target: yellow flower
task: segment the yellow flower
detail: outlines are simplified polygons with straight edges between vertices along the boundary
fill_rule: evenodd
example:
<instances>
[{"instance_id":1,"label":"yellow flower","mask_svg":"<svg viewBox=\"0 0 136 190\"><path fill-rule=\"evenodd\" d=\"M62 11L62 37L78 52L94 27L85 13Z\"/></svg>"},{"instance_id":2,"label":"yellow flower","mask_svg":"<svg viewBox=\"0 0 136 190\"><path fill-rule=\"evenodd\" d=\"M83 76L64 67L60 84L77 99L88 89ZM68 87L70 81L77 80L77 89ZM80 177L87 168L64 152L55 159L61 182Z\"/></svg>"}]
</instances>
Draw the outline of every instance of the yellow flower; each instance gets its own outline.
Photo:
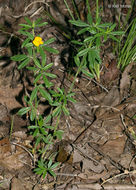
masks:
<instances>
[{"instance_id":1,"label":"yellow flower","mask_svg":"<svg viewBox=\"0 0 136 190\"><path fill-rule=\"evenodd\" d=\"M44 41L43 43L42 38L37 36L37 37L34 38L33 43L36 47L40 47L38 46L44 43Z\"/></svg>"}]
</instances>

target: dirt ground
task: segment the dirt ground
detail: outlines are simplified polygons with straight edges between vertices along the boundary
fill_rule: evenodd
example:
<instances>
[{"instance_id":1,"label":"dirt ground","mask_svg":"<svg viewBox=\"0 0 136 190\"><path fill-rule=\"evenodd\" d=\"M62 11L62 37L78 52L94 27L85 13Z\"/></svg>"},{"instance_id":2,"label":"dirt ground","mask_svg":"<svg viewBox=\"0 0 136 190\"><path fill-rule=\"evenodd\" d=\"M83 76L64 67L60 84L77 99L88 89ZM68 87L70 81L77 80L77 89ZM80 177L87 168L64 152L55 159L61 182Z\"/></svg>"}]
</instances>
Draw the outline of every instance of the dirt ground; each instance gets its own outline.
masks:
<instances>
[{"instance_id":1,"label":"dirt ground","mask_svg":"<svg viewBox=\"0 0 136 190\"><path fill-rule=\"evenodd\" d=\"M39 17L41 17L50 24L36 31L44 40L52 37L57 40L51 45L61 52L57 55L47 54L47 63L54 62L52 72L58 76L53 82L58 87L63 84L65 88L69 87L73 79L73 75L69 73L69 69L71 52L71 46L69 41L64 35L62 30L72 34L72 29L68 24L69 15L63 0L47 0L43 1L17 0L0 0L0 189L5 190L89 190L123 190L131 190L136 189L136 156L135 152L136 140L136 120L134 116L136 115L136 75L136 63L134 62L128 65L122 73L117 67L117 58L113 51L114 44L110 41L103 45L101 52L102 65L100 82L83 76L78 77L74 90L77 102L74 104L69 104L70 115L62 117L59 127L64 133L62 141L56 143L52 149L59 152L56 159L62 164L56 171L57 176L55 179L49 175L44 179L33 173L34 164L33 166L34 157L31 153L31 148L32 136L28 135L27 130L28 122L26 118L22 118L17 115L17 111L24 106L24 99L25 92L32 89L31 81L33 77L32 74L25 69L19 70L16 62L10 60L10 57L21 52L21 44L24 39L18 32L19 24L25 22L24 17L26 16L33 20ZM114 8L112 2L108 1L100 1L99 3L103 11L101 14L103 22L118 22L118 15L120 11L122 15L121 23L127 14L129 8ZM85 3L81 0L75 0L78 6L80 17L85 21ZM91 11L94 14L96 8L95 1L90 1ZM56 21L55 25L47 15L48 11ZM38 110L42 113L47 109L42 104ZM131 1L127 0L122 3L125 5L131 5ZM72 1L67 1L72 10Z\"/></svg>"}]
</instances>

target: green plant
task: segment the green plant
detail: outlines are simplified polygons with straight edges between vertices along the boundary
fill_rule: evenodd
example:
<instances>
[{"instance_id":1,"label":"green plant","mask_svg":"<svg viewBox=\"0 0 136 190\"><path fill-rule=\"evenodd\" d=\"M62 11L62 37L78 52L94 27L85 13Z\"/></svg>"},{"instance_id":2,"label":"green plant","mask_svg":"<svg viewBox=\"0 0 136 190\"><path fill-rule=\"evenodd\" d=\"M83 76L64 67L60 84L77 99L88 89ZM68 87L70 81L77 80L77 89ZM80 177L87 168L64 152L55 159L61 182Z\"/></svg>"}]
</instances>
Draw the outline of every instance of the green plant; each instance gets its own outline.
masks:
<instances>
[{"instance_id":1,"label":"green plant","mask_svg":"<svg viewBox=\"0 0 136 190\"><path fill-rule=\"evenodd\" d=\"M58 163L57 161L54 165L51 158L49 162L45 161L42 159L38 161L38 167L33 170L38 174L43 176L44 179L47 174L48 173L49 173L53 176L55 177L56 175L53 170L54 169L60 164Z\"/></svg>"},{"instance_id":2,"label":"green plant","mask_svg":"<svg viewBox=\"0 0 136 190\"><path fill-rule=\"evenodd\" d=\"M73 43L76 45L77 53L75 56L75 62L78 67L78 73L83 72L84 74L93 78L94 77L99 80L100 76L100 66L102 62L100 56L100 50L102 45L103 47L103 43L107 41L110 38L118 42L119 40L115 36L124 34L124 32L122 31L114 31L116 24L108 23L102 23L101 25L101 18L99 15L99 9L98 0L96 0L96 15L95 22L94 22L92 17L88 0L86 0L86 4L88 9L87 22L87 23L84 22L80 20L76 20L71 16L72 17L73 20L68 21L75 26L80 28L80 29L77 33L77 35L81 35L80 39L84 39L82 40L72 40L72 44ZM68 7L68 10L70 14L71 15L71 11ZM79 46L78 50L77 46Z\"/></svg>"},{"instance_id":3,"label":"green plant","mask_svg":"<svg viewBox=\"0 0 136 190\"><path fill-rule=\"evenodd\" d=\"M123 36L120 40L120 44L119 51L120 52L118 62L118 67L120 67L123 71L125 67L132 62L136 60L136 45L134 44L136 40L136 18L134 19L132 21L128 27L125 32L126 40L125 39L125 44L121 44L122 40L123 42Z\"/></svg>"},{"instance_id":4,"label":"green plant","mask_svg":"<svg viewBox=\"0 0 136 190\"><path fill-rule=\"evenodd\" d=\"M56 139L60 140L62 139L63 131L58 129L59 121L62 114L68 115L69 113L67 106L67 101L75 102L75 100L71 97L75 94L70 92L66 93L64 89L57 88L57 91L53 90L54 84L49 80L57 77L55 74L49 72L49 70L53 65L53 63L46 64L46 56L45 51L52 53L58 53L58 51L48 46L50 44L54 41L54 37L45 41L39 36L35 36L35 32L37 27L41 27L47 25L47 22L41 22L41 19L36 19L38 20L32 22L27 18L25 18L27 24L20 24L21 28L19 31L21 34L26 36L26 38L22 44L22 48L26 54L22 54L16 55L11 57L11 60L20 62L18 68L21 69L25 67L32 72L34 77L33 84L33 88L32 92L28 95L24 97L25 103L26 101L27 106L20 109L17 114L21 115L28 114L30 121L30 126L28 126L30 133L34 138L34 147L32 151L34 154L38 154L37 157L38 157L37 166L34 170L36 173L42 175L42 177L45 177L47 173L51 174L51 175L55 176L53 169L58 166L58 163L53 163L52 157L47 156L49 152L49 148L51 144L54 144ZM39 113L38 108L40 103L43 99L47 102L51 109L49 115L44 116ZM56 121L55 126L50 125L54 117ZM40 149L37 149L39 144Z\"/></svg>"}]
</instances>

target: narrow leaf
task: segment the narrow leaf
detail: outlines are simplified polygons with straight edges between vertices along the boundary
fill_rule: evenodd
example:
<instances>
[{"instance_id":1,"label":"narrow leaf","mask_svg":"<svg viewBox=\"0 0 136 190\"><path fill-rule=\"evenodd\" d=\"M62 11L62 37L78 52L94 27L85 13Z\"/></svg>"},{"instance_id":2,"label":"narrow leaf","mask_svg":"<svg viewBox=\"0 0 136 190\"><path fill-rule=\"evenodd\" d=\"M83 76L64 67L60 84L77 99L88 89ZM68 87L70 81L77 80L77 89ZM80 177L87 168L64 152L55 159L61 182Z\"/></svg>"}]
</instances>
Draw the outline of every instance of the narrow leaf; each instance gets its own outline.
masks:
<instances>
[{"instance_id":1,"label":"narrow leaf","mask_svg":"<svg viewBox=\"0 0 136 190\"><path fill-rule=\"evenodd\" d=\"M69 21L70 23L76 26L83 27L88 27L90 25L86 23L79 20L78 21L70 20Z\"/></svg>"},{"instance_id":2,"label":"narrow leaf","mask_svg":"<svg viewBox=\"0 0 136 190\"><path fill-rule=\"evenodd\" d=\"M71 42L78 45L83 45L83 43L76 40L72 40Z\"/></svg>"},{"instance_id":3,"label":"narrow leaf","mask_svg":"<svg viewBox=\"0 0 136 190\"><path fill-rule=\"evenodd\" d=\"M40 27L44 26L48 24L47 22L44 22L40 24L36 24L36 27Z\"/></svg>"},{"instance_id":4,"label":"narrow leaf","mask_svg":"<svg viewBox=\"0 0 136 190\"><path fill-rule=\"evenodd\" d=\"M22 61L28 57L24 54L19 54L21 55L16 55L11 57L11 60L16 61Z\"/></svg>"},{"instance_id":5,"label":"narrow leaf","mask_svg":"<svg viewBox=\"0 0 136 190\"><path fill-rule=\"evenodd\" d=\"M42 96L50 102L52 102L52 99L49 93L42 88L39 88L39 90Z\"/></svg>"},{"instance_id":6,"label":"narrow leaf","mask_svg":"<svg viewBox=\"0 0 136 190\"><path fill-rule=\"evenodd\" d=\"M54 117L58 116L61 111L61 106L59 106L53 110L52 116Z\"/></svg>"},{"instance_id":7,"label":"narrow leaf","mask_svg":"<svg viewBox=\"0 0 136 190\"><path fill-rule=\"evenodd\" d=\"M46 71L52 67L53 65L53 63L51 63L49 64L44 67L44 71Z\"/></svg>"},{"instance_id":8,"label":"narrow leaf","mask_svg":"<svg viewBox=\"0 0 136 190\"><path fill-rule=\"evenodd\" d=\"M28 29L32 28L32 26L25 24L19 24L19 25L25 27L23 28Z\"/></svg>"},{"instance_id":9,"label":"narrow leaf","mask_svg":"<svg viewBox=\"0 0 136 190\"><path fill-rule=\"evenodd\" d=\"M51 53L53 53L58 54L59 52L59 51L53 48L49 47L43 46L45 50Z\"/></svg>"},{"instance_id":10,"label":"narrow leaf","mask_svg":"<svg viewBox=\"0 0 136 190\"><path fill-rule=\"evenodd\" d=\"M45 73L45 75L51 78L56 78L57 76L55 74L49 73Z\"/></svg>"},{"instance_id":11,"label":"narrow leaf","mask_svg":"<svg viewBox=\"0 0 136 190\"><path fill-rule=\"evenodd\" d=\"M29 43L30 39L28 38L26 38L22 44L21 48L25 47L26 44Z\"/></svg>"},{"instance_id":12,"label":"narrow leaf","mask_svg":"<svg viewBox=\"0 0 136 190\"><path fill-rule=\"evenodd\" d=\"M47 45L52 43L56 40L53 38L50 39L44 42L44 45Z\"/></svg>"},{"instance_id":13,"label":"narrow leaf","mask_svg":"<svg viewBox=\"0 0 136 190\"><path fill-rule=\"evenodd\" d=\"M31 102L36 98L38 90L38 87L35 87L31 94L30 98L30 102Z\"/></svg>"},{"instance_id":14,"label":"narrow leaf","mask_svg":"<svg viewBox=\"0 0 136 190\"><path fill-rule=\"evenodd\" d=\"M87 31L89 31L89 27L85 28L84 28L80 30L79 31L77 34L78 35L85 33Z\"/></svg>"},{"instance_id":15,"label":"narrow leaf","mask_svg":"<svg viewBox=\"0 0 136 190\"><path fill-rule=\"evenodd\" d=\"M22 116L23 115L30 111L31 108L29 107L23 107L25 108L21 108L18 112L18 114Z\"/></svg>"},{"instance_id":16,"label":"narrow leaf","mask_svg":"<svg viewBox=\"0 0 136 190\"><path fill-rule=\"evenodd\" d=\"M37 83L40 79L42 75L42 73L38 74L34 81L34 83Z\"/></svg>"},{"instance_id":17,"label":"narrow leaf","mask_svg":"<svg viewBox=\"0 0 136 190\"><path fill-rule=\"evenodd\" d=\"M87 76L91 78L94 78L94 75L86 70L84 69L82 69L82 72Z\"/></svg>"},{"instance_id":18,"label":"narrow leaf","mask_svg":"<svg viewBox=\"0 0 136 190\"><path fill-rule=\"evenodd\" d=\"M46 63L46 55L42 47L40 45L39 51L42 58L42 66L44 67Z\"/></svg>"},{"instance_id":19,"label":"narrow leaf","mask_svg":"<svg viewBox=\"0 0 136 190\"><path fill-rule=\"evenodd\" d=\"M21 63L18 67L18 69L22 69L23 68L29 63L30 59L31 58L28 58L26 59L22 62Z\"/></svg>"},{"instance_id":20,"label":"narrow leaf","mask_svg":"<svg viewBox=\"0 0 136 190\"><path fill-rule=\"evenodd\" d=\"M35 64L38 68L42 69L42 68L38 60L39 59L34 58L33 60Z\"/></svg>"},{"instance_id":21,"label":"narrow leaf","mask_svg":"<svg viewBox=\"0 0 136 190\"><path fill-rule=\"evenodd\" d=\"M24 18L27 23L31 26L32 26L32 24L31 20L26 17Z\"/></svg>"},{"instance_id":22,"label":"narrow leaf","mask_svg":"<svg viewBox=\"0 0 136 190\"><path fill-rule=\"evenodd\" d=\"M79 57L84 55L88 53L89 49L90 48L88 48L81 50L77 55L78 57L79 55Z\"/></svg>"}]
</instances>

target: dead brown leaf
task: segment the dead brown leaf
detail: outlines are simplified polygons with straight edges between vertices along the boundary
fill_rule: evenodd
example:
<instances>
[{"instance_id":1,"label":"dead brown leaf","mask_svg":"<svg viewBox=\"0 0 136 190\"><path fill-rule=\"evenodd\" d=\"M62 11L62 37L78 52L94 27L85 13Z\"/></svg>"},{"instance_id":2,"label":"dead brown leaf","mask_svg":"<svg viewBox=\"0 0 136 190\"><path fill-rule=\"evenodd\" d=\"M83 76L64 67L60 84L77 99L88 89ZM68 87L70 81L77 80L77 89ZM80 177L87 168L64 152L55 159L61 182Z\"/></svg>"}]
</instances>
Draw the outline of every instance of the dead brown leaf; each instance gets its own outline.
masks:
<instances>
[{"instance_id":1,"label":"dead brown leaf","mask_svg":"<svg viewBox=\"0 0 136 190\"><path fill-rule=\"evenodd\" d=\"M13 178L11 184L11 190L26 190L22 182L19 178Z\"/></svg>"},{"instance_id":2,"label":"dead brown leaf","mask_svg":"<svg viewBox=\"0 0 136 190\"><path fill-rule=\"evenodd\" d=\"M110 156L111 158L116 159L123 153L126 140L126 138L127 137L124 136L120 137L116 139L110 140L101 147L102 150L105 154Z\"/></svg>"}]
</instances>

